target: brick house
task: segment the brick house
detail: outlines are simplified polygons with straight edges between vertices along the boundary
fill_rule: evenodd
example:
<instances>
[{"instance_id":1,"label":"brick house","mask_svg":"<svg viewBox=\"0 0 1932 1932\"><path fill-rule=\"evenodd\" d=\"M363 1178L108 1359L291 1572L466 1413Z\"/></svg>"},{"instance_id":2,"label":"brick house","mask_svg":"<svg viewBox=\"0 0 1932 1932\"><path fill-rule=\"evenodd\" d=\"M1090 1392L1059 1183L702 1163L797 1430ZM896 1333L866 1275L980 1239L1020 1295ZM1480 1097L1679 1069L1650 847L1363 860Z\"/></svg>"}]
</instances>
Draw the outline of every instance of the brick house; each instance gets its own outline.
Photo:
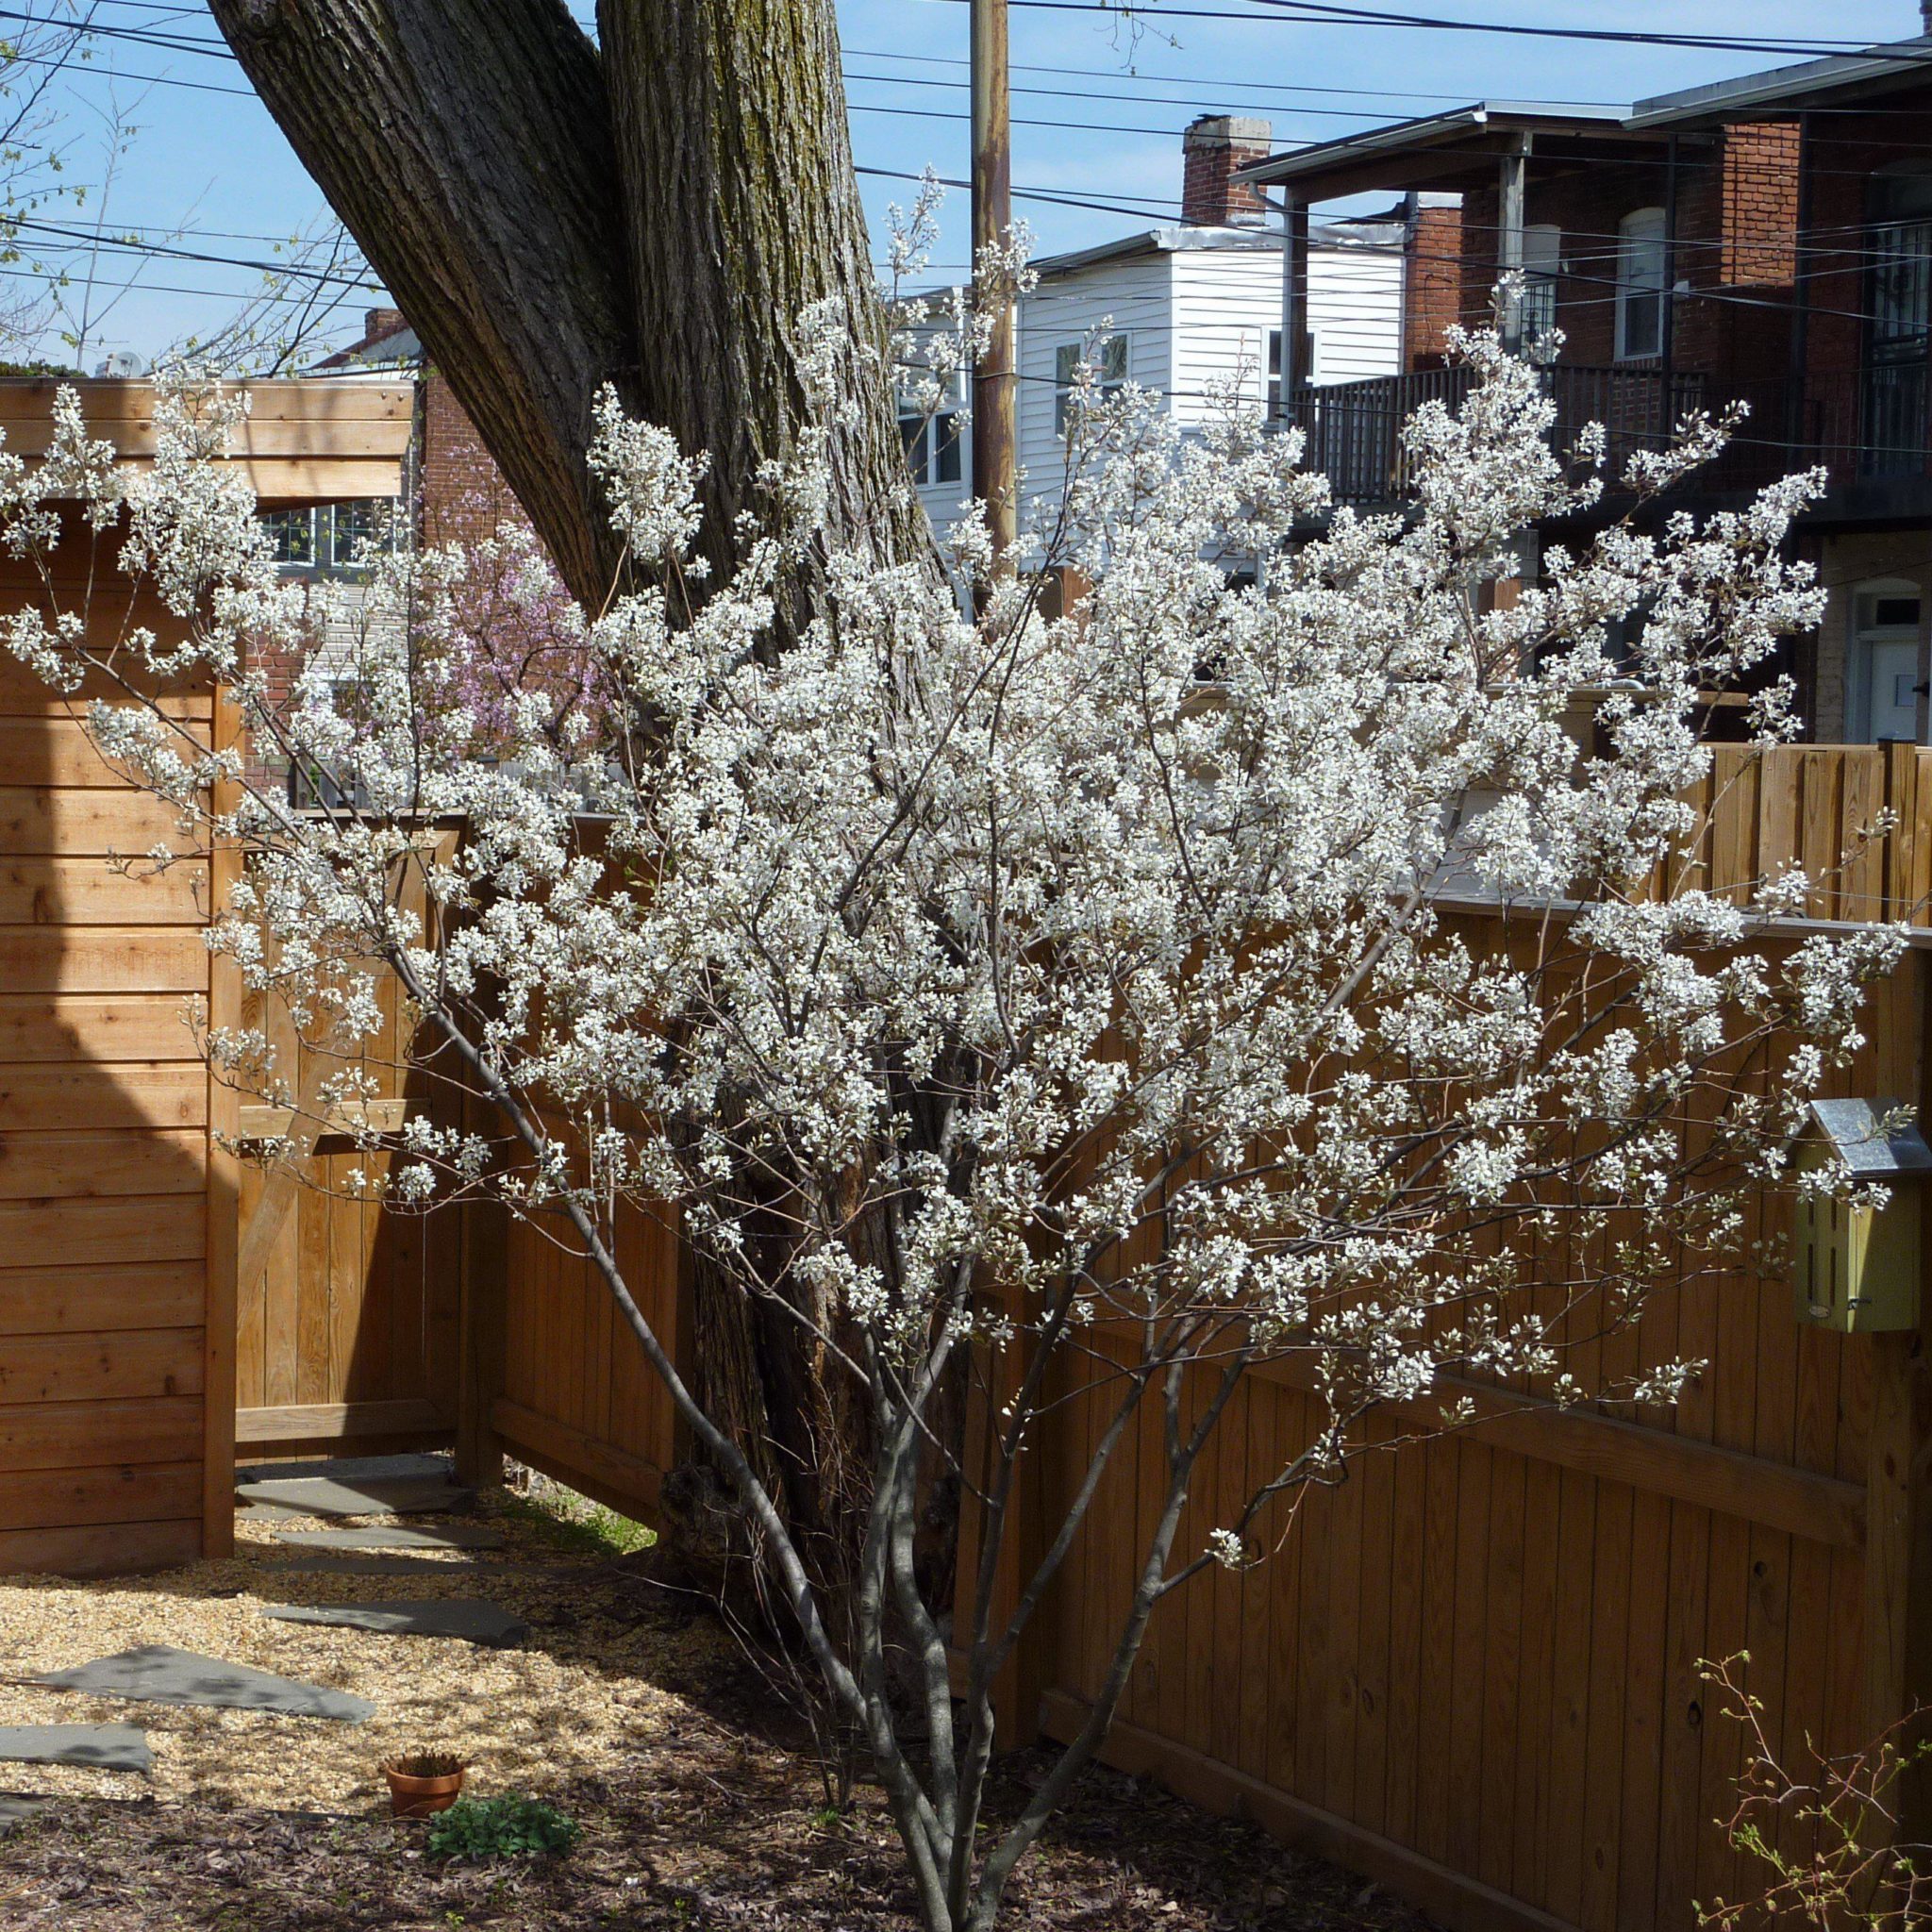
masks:
<instances>
[{"instance_id":1,"label":"brick house","mask_svg":"<svg viewBox=\"0 0 1932 1932\"><path fill-rule=\"evenodd\" d=\"M383 306L366 310L363 333L355 342L314 364L309 377L341 383L409 384L414 391L413 430L396 497L320 503L263 510L283 565L292 575L350 576L358 545L387 526L399 541L429 545L455 542L475 546L509 528L537 541L526 517L444 375L429 362L401 309ZM299 665L290 660L265 666L273 696L286 697ZM253 773L301 788L300 781L271 758L258 758ZM325 651L336 643L347 653L346 641L325 641Z\"/></svg>"},{"instance_id":2,"label":"brick house","mask_svg":"<svg viewBox=\"0 0 1932 1932\"><path fill-rule=\"evenodd\" d=\"M1396 436L1408 412L1431 395L1454 401L1463 379L1441 357L1446 323L1486 321L1499 272L1520 268L1526 291L1502 325L1522 340L1562 331L1548 378L1562 439L1591 420L1610 428L1612 458L1660 442L1685 409L1745 403L1750 417L1725 455L1697 480L1694 505L1731 504L1783 472L1824 465L1830 487L1795 539L1831 591L1828 614L1817 639L1792 641L1780 665L1795 674L1810 735L1819 741L1932 740L1932 485L1926 352L1932 338L1932 154L1907 133L1932 107L1931 35L1614 108L1561 111L1495 101L1370 130L1250 165L1242 177L1270 192L1285 235L1283 306L1288 341L1305 344L1310 208L1391 188L1455 201L1416 245L1407 286L1404 375L1331 390L1311 387L1292 358L1283 413L1301 424L1341 499L1374 505L1399 501L1407 480ZM1626 508L1612 492L1602 516Z\"/></svg>"},{"instance_id":3,"label":"brick house","mask_svg":"<svg viewBox=\"0 0 1932 1932\"><path fill-rule=\"evenodd\" d=\"M1818 739L1863 741L1899 738L1932 743L1932 154L1922 135L1932 120L1932 5L1925 7L1922 37L1849 55L1788 66L1636 104L1631 127L1685 140L1728 140L1742 123L1774 128L1792 155L1797 263L1782 332L1786 361L1757 417L1785 468L1820 461L1830 466L1831 490L1801 527L1800 541L1832 594L1816 649L1811 720Z\"/></svg>"}]
</instances>

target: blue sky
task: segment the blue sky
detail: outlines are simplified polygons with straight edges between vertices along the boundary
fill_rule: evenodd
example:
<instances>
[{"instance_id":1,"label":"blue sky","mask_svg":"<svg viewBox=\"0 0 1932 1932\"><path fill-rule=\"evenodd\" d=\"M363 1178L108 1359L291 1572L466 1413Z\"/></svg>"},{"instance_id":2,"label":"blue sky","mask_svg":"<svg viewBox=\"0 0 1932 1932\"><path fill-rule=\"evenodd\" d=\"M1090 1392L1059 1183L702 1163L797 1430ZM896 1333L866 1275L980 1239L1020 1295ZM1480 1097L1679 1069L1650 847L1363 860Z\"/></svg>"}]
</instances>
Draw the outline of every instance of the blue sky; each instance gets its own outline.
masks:
<instances>
[{"instance_id":1,"label":"blue sky","mask_svg":"<svg viewBox=\"0 0 1932 1932\"><path fill-rule=\"evenodd\" d=\"M1046 252L1087 245L1149 224L1179 195L1179 131L1199 111L1258 113L1272 119L1277 145L1297 143L1476 98L1617 102L1780 63L1786 56L1302 23L1281 15L1226 22L1164 15L1158 3L1130 17L1015 6L1011 18L1015 89L1062 90L1120 99L1015 92L1015 186L1149 208L1146 217L1015 200ZM101 115L116 107L138 129L106 202L106 223L183 250L243 262L273 259L272 243L324 218L324 200L230 60L203 8L158 0L102 0L97 18L107 25L208 46L209 52L103 40L85 69L58 83L71 180L99 183ZM840 0L856 154L862 166L964 177L969 154L964 118L968 9L963 0ZM1840 0L1836 7L1762 0L1749 9L1713 0L1391 0L1405 9L1466 21L1834 40L1903 38L1920 30L1913 0ZM87 358L123 346L146 355L220 324L261 279L252 267L118 255L99 264L103 282L136 281L102 322ZM950 197L933 268L942 277L965 258L966 196ZM862 188L877 239L888 201L910 199L912 184L867 177ZM340 313L346 324L379 296L350 292ZM72 224L72 210L42 212L48 222Z\"/></svg>"}]
</instances>

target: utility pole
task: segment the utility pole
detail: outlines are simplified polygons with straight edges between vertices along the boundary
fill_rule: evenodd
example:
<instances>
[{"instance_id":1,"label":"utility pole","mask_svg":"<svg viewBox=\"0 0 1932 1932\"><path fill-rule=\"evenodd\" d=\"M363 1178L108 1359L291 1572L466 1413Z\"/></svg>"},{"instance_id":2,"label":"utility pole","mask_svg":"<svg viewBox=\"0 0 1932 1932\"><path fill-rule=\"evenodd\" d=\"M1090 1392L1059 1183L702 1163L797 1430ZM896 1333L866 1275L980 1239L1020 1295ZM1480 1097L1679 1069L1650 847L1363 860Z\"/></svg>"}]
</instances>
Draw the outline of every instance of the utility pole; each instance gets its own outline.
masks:
<instances>
[{"instance_id":1,"label":"utility pole","mask_svg":"<svg viewBox=\"0 0 1932 1932\"><path fill-rule=\"evenodd\" d=\"M976 266L984 248L1006 243L1011 227L1011 208L1008 0L971 0L972 253ZM972 394L973 491L985 505L995 551L1008 553L1017 541L1015 315L1011 296L1002 290L991 309L991 344L974 366Z\"/></svg>"}]
</instances>

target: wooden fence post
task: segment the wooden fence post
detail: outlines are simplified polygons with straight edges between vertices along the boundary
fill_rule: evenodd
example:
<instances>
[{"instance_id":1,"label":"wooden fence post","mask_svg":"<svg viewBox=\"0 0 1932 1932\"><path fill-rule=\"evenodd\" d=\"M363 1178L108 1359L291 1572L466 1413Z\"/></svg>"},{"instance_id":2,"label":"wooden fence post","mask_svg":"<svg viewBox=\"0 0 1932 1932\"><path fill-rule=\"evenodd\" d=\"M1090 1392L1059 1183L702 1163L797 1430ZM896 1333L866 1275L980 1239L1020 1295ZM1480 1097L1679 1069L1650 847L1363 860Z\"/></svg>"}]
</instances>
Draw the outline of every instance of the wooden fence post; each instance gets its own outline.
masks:
<instances>
[{"instance_id":1,"label":"wooden fence post","mask_svg":"<svg viewBox=\"0 0 1932 1932\"><path fill-rule=\"evenodd\" d=\"M234 1546L234 1482L237 1398L237 1332L240 1271L240 1167L236 1153L218 1144L216 1135L235 1136L240 1124L240 1093L210 1068L208 1076L206 1291L204 1316L202 1553L205 1559L230 1556ZM242 1020L241 973L234 958L217 954L209 958L208 1027L239 1030ZM234 840L215 840L209 855L208 916L218 918L241 871L241 852ZM218 751L239 747L243 735L240 710L227 689L216 687L212 699L211 746ZM231 780L215 785L209 805L215 812L232 811L239 802L240 785Z\"/></svg>"},{"instance_id":2,"label":"wooden fence post","mask_svg":"<svg viewBox=\"0 0 1932 1932\"><path fill-rule=\"evenodd\" d=\"M459 1357L457 1469L459 1480L472 1487L500 1487L503 1474L503 1449L491 1418L492 1407L505 1386L508 1277L508 1213L502 1202L474 1197L459 1208ZM486 1131L491 1109L475 1095L466 1094L463 1103L465 1131Z\"/></svg>"}]
</instances>

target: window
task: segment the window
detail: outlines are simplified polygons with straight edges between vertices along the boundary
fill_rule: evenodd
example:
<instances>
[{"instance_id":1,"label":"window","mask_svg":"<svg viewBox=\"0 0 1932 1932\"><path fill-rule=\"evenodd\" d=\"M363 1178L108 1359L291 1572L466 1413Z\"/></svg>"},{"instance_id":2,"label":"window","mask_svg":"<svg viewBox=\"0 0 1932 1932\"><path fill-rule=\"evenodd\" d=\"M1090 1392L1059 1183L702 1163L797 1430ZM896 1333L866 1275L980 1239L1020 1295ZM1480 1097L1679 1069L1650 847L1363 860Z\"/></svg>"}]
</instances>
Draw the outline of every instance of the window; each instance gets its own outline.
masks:
<instances>
[{"instance_id":1,"label":"window","mask_svg":"<svg viewBox=\"0 0 1932 1932\"><path fill-rule=\"evenodd\" d=\"M1615 355L1620 361L1658 357L1662 347L1665 280L1665 227L1662 208L1644 208L1627 215L1620 222L1615 317Z\"/></svg>"},{"instance_id":2,"label":"window","mask_svg":"<svg viewBox=\"0 0 1932 1932\"><path fill-rule=\"evenodd\" d=\"M1548 336L1557 327L1557 291L1561 241L1560 230L1553 225L1536 225L1524 229L1522 260L1525 283L1520 316L1521 334L1526 342L1534 343Z\"/></svg>"},{"instance_id":3,"label":"window","mask_svg":"<svg viewBox=\"0 0 1932 1932\"><path fill-rule=\"evenodd\" d=\"M386 534L393 541L401 541L404 527L395 499L364 499L342 503L262 512L261 521L269 533L276 562L288 570L344 571L355 567L359 545L379 541Z\"/></svg>"},{"instance_id":4,"label":"window","mask_svg":"<svg viewBox=\"0 0 1932 1932\"><path fill-rule=\"evenodd\" d=\"M964 433L960 419L967 377L962 370L953 379L952 391L930 415L902 400L898 421L900 432L915 484L922 486L960 483L964 470L963 450Z\"/></svg>"},{"instance_id":5,"label":"window","mask_svg":"<svg viewBox=\"0 0 1932 1932\"><path fill-rule=\"evenodd\" d=\"M352 748L333 769L302 760L291 765L288 776L288 794L291 805L301 809L357 809L366 805L367 794L358 771L357 755ZM340 679L332 686L333 707L337 716L356 720L363 708L364 685L358 679Z\"/></svg>"},{"instance_id":6,"label":"window","mask_svg":"<svg viewBox=\"0 0 1932 1932\"><path fill-rule=\"evenodd\" d=\"M1119 394L1128 375L1128 343L1124 334L1110 334L1091 344L1091 389L1088 392L1094 403ZM1055 432L1063 438L1067 433L1074 398L1079 390L1079 372L1089 358L1089 342L1074 342L1057 346L1055 373L1056 393Z\"/></svg>"},{"instance_id":7,"label":"window","mask_svg":"<svg viewBox=\"0 0 1932 1932\"><path fill-rule=\"evenodd\" d=\"M1278 326L1268 330L1267 376L1267 415L1271 420L1281 416L1281 367L1283 332ZM1316 364L1318 344L1314 335L1305 335L1307 363L1297 372L1297 386L1305 389L1317 379Z\"/></svg>"},{"instance_id":8,"label":"window","mask_svg":"<svg viewBox=\"0 0 1932 1932\"><path fill-rule=\"evenodd\" d=\"M1889 580L1859 587L1852 600L1852 631L1847 675L1847 735L1856 741L1913 741L1917 739L1921 679L1920 637L1921 599L1917 587L1904 580Z\"/></svg>"}]
</instances>

